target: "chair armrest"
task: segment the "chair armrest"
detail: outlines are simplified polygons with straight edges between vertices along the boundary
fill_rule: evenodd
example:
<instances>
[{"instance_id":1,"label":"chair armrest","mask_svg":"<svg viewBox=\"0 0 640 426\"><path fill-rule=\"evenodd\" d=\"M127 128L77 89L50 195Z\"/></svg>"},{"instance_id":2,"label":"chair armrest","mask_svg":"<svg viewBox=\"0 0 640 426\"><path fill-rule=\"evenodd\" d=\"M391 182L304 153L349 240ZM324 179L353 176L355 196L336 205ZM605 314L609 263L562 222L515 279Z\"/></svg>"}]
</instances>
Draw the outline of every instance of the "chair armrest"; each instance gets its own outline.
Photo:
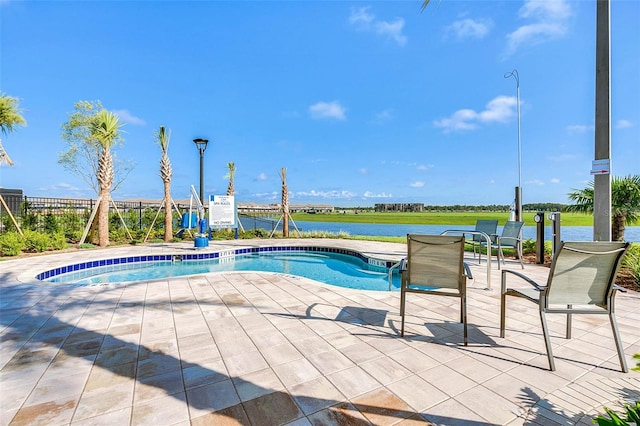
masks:
<instances>
[{"instance_id":1,"label":"chair armrest","mask_svg":"<svg viewBox=\"0 0 640 426\"><path fill-rule=\"evenodd\" d=\"M473 277L470 269L467 263L465 262L464 261L463 265L465 272L465 276L469 279L473 279Z\"/></svg>"},{"instance_id":2,"label":"chair armrest","mask_svg":"<svg viewBox=\"0 0 640 426\"><path fill-rule=\"evenodd\" d=\"M502 282L501 280L502 287L502 292L504 293L506 289L506 278L507 274L512 274L520 278L533 286L536 290L540 291L544 291L546 288L546 286L542 286L530 278L519 272L512 270L506 269L502 269Z\"/></svg>"},{"instance_id":3,"label":"chair armrest","mask_svg":"<svg viewBox=\"0 0 640 426\"><path fill-rule=\"evenodd\" d=\"M621 292L626 293L627 291L626 289L620 286L614 284L614 287L613 285L614 290L620 291Z\"/></svg>"}]
</instances>

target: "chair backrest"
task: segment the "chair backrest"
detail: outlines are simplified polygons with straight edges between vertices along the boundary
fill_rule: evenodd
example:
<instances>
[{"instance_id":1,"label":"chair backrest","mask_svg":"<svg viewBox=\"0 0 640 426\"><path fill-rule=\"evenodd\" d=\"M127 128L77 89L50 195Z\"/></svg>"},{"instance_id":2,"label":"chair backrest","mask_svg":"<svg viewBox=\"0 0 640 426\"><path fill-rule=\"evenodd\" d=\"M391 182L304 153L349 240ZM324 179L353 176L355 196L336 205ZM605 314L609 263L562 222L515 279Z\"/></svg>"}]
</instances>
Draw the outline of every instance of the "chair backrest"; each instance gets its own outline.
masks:
<instances>
[{"instance_id":1,"label":"chair backrest","mask_svg":"<svg viewBox=\"0 0 640 426\"><path fill-rule=\"evenodd\" d=\"M550 304L599 305L608 310L608 301L612 291L616 275L622 258L630 245L628 242L562 242L552 262L547 284L546 301L546 307Z\"/></svg>"},{"instance_id":2,"label":"chair backrest","mask_svg":"<svg viewBox=\"0 0 640 426\"><path fill-rule=\"evenodd\" d=\"M408 234L407 241L408 255L407 259L408 265L407 273L408 285L413 286L425 286L454 289L458 289L461 293L465 291L466 280L464 274L464 236L455 236Z\"/></svg>"},{"instance_id":3,"label":"chair backrest","mask_svg":"<svg viewBox=\"0 0 640 426\"><path fill-rule=\"evenodd\" d=\"M502 246L515 246L517 243L520 236L521 229L525 222L517 221L507 221L504 226L501 234L500 241Z\"/></svg>"},{"instance_id":4,"label":"chair backrest","mask_svg":"<svg viewBox=\"0 0 640 426\"><path fill-rule=\"evenodd\" d=\"M477 220L475 228L475 232L482 232L490 236L497 233L498 220ZM474 234L473 237L473 241L482 242L486 241L482 235Z\"/></svg>"}]
</instances>

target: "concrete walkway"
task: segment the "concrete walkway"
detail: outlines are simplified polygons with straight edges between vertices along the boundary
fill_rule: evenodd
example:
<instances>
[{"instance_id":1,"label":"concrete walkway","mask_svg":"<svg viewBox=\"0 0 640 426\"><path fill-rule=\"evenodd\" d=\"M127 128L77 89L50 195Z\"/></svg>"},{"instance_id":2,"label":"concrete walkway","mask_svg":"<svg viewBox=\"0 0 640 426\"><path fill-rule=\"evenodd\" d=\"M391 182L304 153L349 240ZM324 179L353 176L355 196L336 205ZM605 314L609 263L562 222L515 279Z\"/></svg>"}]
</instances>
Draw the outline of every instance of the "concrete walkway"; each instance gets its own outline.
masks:
<instances>
[{"instance_id":1,"label":"concrete walkway","mask_svg":"<svg viewBox=\"0 0 640 426\"><path fill-rule=\"evenodd\" d=\"M456 298L408 296L408 333L399 338L399 293L349 290L290 275L256 272L217 273L116 285L81 287L44 283L34 279L35 275L51 268L87 260L156 253L186 254L195 250L192 243L133 246L39 256L0 262L0 425L301 425L395 425L432 424L453 425L591 424L591 417L603 413L603 405L618 410L622 402L640 400L640 372L621 373L607 316L575 316L572 340L563 339L564 316L549 315L557 372L549 372L536 305L517 299L509 299L506 339L499 338L499 300L500 276L494 259L491 290L486 290L486 264L468 257L475 279L468 284L469 346L463 347L458 302ZM355 249L378 259L397 260L406 252L403 244L321 239L215 241L199 252L268 245L314 245ZM629 292L617 295L617 318L629 366L635 366L632 354L640 352L640 293ZM527 264L524 272L544 283L548 268ZM516 262L506 267L521 270Z\"/></svg>"}]
</instances>

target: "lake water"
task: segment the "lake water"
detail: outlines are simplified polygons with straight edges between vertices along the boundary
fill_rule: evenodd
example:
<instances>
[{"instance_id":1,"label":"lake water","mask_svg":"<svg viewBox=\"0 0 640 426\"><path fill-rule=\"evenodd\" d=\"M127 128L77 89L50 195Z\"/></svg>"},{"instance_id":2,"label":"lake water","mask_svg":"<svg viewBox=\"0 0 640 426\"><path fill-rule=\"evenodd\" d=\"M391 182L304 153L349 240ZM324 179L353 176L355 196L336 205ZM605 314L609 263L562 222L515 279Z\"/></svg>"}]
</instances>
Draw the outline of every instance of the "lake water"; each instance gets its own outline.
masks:
<instances>
[{"instance_id":1,"label":"lake water","mask_svg":"<svg viewBox=\"0 0 640 426\"><path fill-rule=\"evenodd\" d=\"M295 224L300 231L320 231L336 233L342 231L352 235L383 236L405 236L409 233L438 234L450 229L463 230L473 230L475 226L451 225L415 225L381 224L344 223L328 222L316 222L296 221ZM591 241L593 237L593 226L567 226L561 228L560 239L566 241ZM625 227L625 240L640 244L640 226ZM523 238L536 240L536 226L523 226ZM552 226L545 226L545 240L551 241L553 239ZM502 232L502 227L498 227L498 233ZM291 232L295 229L291 226Z\"/></svg>"}]
</instances>

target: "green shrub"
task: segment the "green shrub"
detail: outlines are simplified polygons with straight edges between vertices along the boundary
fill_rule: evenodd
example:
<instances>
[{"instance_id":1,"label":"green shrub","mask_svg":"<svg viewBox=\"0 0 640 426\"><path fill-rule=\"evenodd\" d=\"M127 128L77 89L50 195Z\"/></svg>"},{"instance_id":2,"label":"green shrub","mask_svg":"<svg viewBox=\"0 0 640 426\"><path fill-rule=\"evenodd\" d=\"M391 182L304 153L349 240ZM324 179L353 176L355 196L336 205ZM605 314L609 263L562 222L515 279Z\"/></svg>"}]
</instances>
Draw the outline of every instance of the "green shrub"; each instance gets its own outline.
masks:
<instances>
[{"instance_id":1,"label":"green shrub","mask_svg":"<svg viewBox=\"0 0 640 426\"><path fill-rule=\"evenodd\" d=\"M96 245L89 243L82 243L84 244L79 244L78 247L80 249L91 249L96 248Z\"/></svg>"},{"instance_id":2,"label":"green shrub","mask_svg":"<svg viewBox=\"0 0 640 426\"><path fill-rule=\"evenodd\" d=\"M635 279L638 285L640 285L640 244L632 244L622 260L622 266L630 272Z\"/></svg>"},{"instance_id":3,"label":"green shrub","mask_svg":"<svg viewBox=\"0 0 640 426\"><path fill-rule=\"evenodd\" d=\"M640 401L636 401L635 404L623 404L626 411L626 417L622 418L619 414L608 408L604 407L605 412L610 416L606 417L601 415L593 419L592 422L601 426L627 426L640 424Z\"/></svg>"},{"instance_id":4,"label":"green shrub","mask_svg":"<svg viewBox=\"0 0 640 426\"><path fill-rule=\"evenodd\" d=\"M44 230L49 234L53 234L59 231L60 228L57 217L51 212L48 212L44 217Z\"/></svg>"},{"instance_id":5,"label":"green shrub","mask_svg":"<svg viewBox=\"0 0 640 426\"><path fill-rule=\"evenodd\" d=\"M61 232L57 232L51 235L50 236L50 240L51 248L54 250L61 250L67 247L67 241L65 235Z\"/></svg>"},{"instance_id":6,"label":"green shrub","mask_svg":"<svg viewBox=\"0 0 640 426\"><path fill-rule=\"evenodd\" d=\"M18 232L10 231L0 236L0 253L4 256L15 256L19 255L22 251L25 244L24 239Z\"/></svg>"},{"instance_id":7,"label":"green shrub","mask_svg":"<svg viewBox=\"0 0 640 426\"><path fill-rule=\"evenodd\" d=\"M26 252L43 252L49 249L50 245L50 237L46 234L41 233L34 231L28 230L24 231L25 246L24 248Z\"/></svg>"}]
</instances>

